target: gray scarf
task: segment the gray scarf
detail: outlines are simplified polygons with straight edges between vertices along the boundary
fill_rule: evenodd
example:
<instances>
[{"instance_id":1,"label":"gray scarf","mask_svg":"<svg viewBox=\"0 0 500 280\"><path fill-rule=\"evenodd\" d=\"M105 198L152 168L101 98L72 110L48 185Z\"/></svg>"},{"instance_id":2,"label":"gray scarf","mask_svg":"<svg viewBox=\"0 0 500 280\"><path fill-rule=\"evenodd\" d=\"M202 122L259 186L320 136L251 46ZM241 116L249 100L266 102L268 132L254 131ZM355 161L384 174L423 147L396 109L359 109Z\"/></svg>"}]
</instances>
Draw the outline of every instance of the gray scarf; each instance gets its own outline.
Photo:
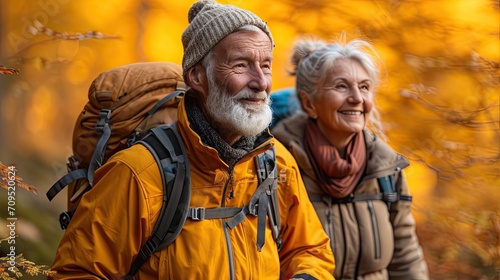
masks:
<instances>
[{"instance_id":1,"label":"gray scarf","mask_svg":"<svg viewBox=\"0 0 500 280\"><path fill-rule=\"evenodd\" d=\"M235 165L237 161L250 152L253 149L257 136L247 136L241 137L232 147L213 129L206 119L200 108L199 108L195 99L191 94L187 93L185 97L185 107L191 127L200 137L204 144L216 149L221 159L231 167Z\"/></svg>"}]
</instances>

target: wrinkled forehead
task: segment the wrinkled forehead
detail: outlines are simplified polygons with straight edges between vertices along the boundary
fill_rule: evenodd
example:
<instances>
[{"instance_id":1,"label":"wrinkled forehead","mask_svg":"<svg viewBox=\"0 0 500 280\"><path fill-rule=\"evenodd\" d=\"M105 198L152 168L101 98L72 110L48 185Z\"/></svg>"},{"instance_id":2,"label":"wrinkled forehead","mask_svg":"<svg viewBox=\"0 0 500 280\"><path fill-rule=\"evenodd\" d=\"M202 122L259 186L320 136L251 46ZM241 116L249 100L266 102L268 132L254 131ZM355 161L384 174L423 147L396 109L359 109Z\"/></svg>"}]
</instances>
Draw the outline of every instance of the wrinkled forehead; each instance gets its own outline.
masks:
<instances>
[{"instance_id":1,"label":"wrinkled forehead","mask_svg":"<svg viewBox=\"0 0 500 280\"><path fill-rule=\"evenodd\" d=\"M238 59L238 56L258 56L260 60L272 60L272 53L273 51L272 44L267 34L257 27L254 27L249 29L244 29L236 31L228 35L215 45L211 52L219 58L225 57L227 58Z\"/></svg>"}]
</instances>

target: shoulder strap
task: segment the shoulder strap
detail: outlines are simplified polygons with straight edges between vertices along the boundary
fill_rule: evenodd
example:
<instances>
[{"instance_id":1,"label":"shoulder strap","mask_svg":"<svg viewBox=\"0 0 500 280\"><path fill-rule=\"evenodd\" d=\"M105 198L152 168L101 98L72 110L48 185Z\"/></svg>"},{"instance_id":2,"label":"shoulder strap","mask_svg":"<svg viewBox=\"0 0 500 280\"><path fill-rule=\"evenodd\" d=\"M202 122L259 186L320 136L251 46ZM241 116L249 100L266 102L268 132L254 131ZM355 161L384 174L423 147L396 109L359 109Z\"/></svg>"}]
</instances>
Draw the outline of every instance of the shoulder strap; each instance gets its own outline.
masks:
<instances>
[{"instance_id":1,"label":"shoulder strap","mask_svg":"<svg viewBox=\"0 0 500 280\"><path fill-rule=\"evenodd\" d=\"M148 260L154 252L161 250L173 242L182 229L187 216L191 191L190 186L189 165L187 155L182 140L178 134L174 124L170 125L163 125L153 128L142 140L138 142L150 150L158 164L163 182L163 202L158 219L156 223L151 236L141 248L138 254L134 260L128 273L125 279L132 279L144 262Z\"/></svg>"},{"instance_id":2,"label":"shoulder strap","mask_svg":"<svg viewBox=\"0 0 500 280\"><path fill-rule=\"evenodd\" d=\"M47 192L46 195L49 201L53 201L51 200L70 183L79 179L87 178L87 170L82 168L80 169L74 170L65 175L61 178L55 183L53 185Z\"/></svg>"},{"instance_id":3,"label":"shoulder strap","mask_svg":"<svg viewBox=\"0 0 500 280\"><path fill-rule=\"evenodd\" d=\"M403 195L398 193L396 189L395 182L395 176L396 175L392 174L384 177L377 178L378 184L379 182L380 189L383 195L382 201L383 199L386 203L389 210L390 210L392 202L395 202L400 200L405 201L412 201L412 196L410 195Z\"/></svg>"},{"instance_id":4,"label":"shoulder strap","mask_svg":"<svg viewBox=\"0 0 500 280\"><path fill-rule=\"evenodd\" d=\"M229 207L225 207L211 208L207 209L203 207L190 208L188 214L188 218L197 221L207 219L222 219L231 218L225 222L228 227L232 229L246 219L247 215L250 214L257 216L258 229L257 234L257 247L259 252L265 243L266 215L268 216L272 229L273 236L280 250L282 241L280 235L281 228L280 224L279 207L276 191L277 189L277 171L274 147L269 150L256 156L255 159L259 184L247 205L241 208Z\"/></svg>"},{"instance_id":5,"label":"shoulder strap","mask_svg":"<svg viewBox=\"0 0 500 280\"><path fill-rule=\"evenodd\" d=\"M260 252L265 242L266 215L269 217L272 228L272 232L279 249L281 248L280 225L280 221L277 194L276 195L277 185L277 168L274 147L255 157L258 178L260 183L253 195L248 205L226 222L226 224L229 228L233 228L244 220L247 214L251 214L258 217L257 220L258 225L257 238L257 247Z\"/></svg>"},{"instance_id":6,"label":"shoulder strap","mask_svg":"<svg viewBox=\"0 0 500 280\"><path fill-rule=\"evenodd\" d=\"M378 178L377 179L380 189L383 194L393 194L397 193L395 191L394 174L393 176L392 174L387 176ZM391 207L391 201L385 200L386 203L389 210Z\"/></svg>"},{"instance_id":7,"label":"shoulder strap","mask_svg":"<svg viewBox=\"0 0 500 280\"><path fill-rule=\"evenodd\" d=\"M267 180L272 179L272 185L270 188L270 197L268 211L268 216L271 223L273 236L276 241L278 246L278 250L281 249L282 241L280 234L281 230L279 207L279 204L276 191L277 189L277 184L278 172L277 167L275 150L273 145L272 148L263 153L258 155L255 159L257 167L257 174L259 178L259 182L261 184Z\"/></svg>"},{"instance_id":8,"label":"shoulder strap","mask_svg":"<svg viewBox=\"0 0 500 280\"><path fill-rule=\"evenodd\" d=\"M177 87L178 89L164 97L155 104L155 106L150 109L147 114L149 116L153 115L159 108L169 101L180 95L184 94L186 90L184 89L179 89L179 87Z\"/></svg>"}]
</instances>

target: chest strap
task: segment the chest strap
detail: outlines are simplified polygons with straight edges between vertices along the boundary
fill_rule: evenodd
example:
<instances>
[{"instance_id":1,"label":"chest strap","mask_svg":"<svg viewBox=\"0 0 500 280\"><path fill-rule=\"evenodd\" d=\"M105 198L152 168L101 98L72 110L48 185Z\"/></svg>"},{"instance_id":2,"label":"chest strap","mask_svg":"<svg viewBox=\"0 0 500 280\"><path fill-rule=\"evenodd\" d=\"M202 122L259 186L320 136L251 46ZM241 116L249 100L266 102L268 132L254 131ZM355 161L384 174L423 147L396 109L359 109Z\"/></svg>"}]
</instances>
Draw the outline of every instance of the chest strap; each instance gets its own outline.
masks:
<instances>
[{"instance_id":1,"label":"chest strap","mask_svg":"<svg viewBox=\"0 0 500 280\"><path fill-rule=\"evenodd\" d=\"M351 203L360 201L377 200L381 200L387 202L396 202L401 200L404 201L412 201L412 196L406 195L401 195L397 193L386 193L364 194L356 194L351 193L351 194L344 198L334 198L328 195L320 195L312 194L308 196L312 202L324 202L328 204L328 205L333 204L340 204Z\"/></svg>"},{"instance_id":2,"label":"chest strap","mask_svg":"<svg viewBox=\"0 0 500 280\"><path fill-rule=\"evenodd\" d=\"M242 208L232 207L227 207L211 208L207 209L203 207L198 207L194 208L189 208L187 217L193 220L198 221L209 219L218 219L229 218L233 217L242 210Z\"/></svg>"},{"instance_id":3,"label":"chest strap","mask_svg":"<svg viewBox=\"0 0 500 280\"><path fill-rule=\"evenodd\" d=\"M260 252L265 243L266 215L270 215L270 220L274 221L275 220L273 216L274 205L272 196L276 194L277 184L275 183L276 177L276 165L269 173L269 175L257 188L250 200L249 204L242 208L232 207L207 208L201 207L189 208L188 215L187 217L196 221L207 219L219 219L230 218L225 225L232 229L245 220L248 214L250 214L257 217L257 249ZM279 233L279 228L277 225L273 225L273 236L276 229ZM280 246L280 241L277 239L278 246Z\"/></svg>"}]
</instances>

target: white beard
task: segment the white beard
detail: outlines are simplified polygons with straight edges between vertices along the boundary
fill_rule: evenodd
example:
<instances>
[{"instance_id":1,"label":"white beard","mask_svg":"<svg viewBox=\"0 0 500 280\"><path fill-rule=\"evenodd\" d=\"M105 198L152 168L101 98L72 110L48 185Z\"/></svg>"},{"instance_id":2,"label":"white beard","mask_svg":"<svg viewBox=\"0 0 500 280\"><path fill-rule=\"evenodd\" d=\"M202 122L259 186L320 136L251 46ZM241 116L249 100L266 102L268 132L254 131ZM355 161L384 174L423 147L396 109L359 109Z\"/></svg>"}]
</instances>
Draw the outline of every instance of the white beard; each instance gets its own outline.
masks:
<instances>
[{"instance_id":1,"label":"white beard","mask_svg":"<svg viewBox=\"0 0 500 280\"><path fill-rule=\"evenodd\" d=\"M235 134L246 136L256 136L269 126L272 119L272 111L270 107L270 99L267 93L264 91L257 93L246 87L239 92L233 97L224 89L219 86L213 81L213 77L209 77L209 93L206 100L206 109L211 118L215 121L219 129L231 130ZM249 105L239 102L243 98L257 98L265 100L265 102L257 105Z\"/></svg>"}]
</instances>

